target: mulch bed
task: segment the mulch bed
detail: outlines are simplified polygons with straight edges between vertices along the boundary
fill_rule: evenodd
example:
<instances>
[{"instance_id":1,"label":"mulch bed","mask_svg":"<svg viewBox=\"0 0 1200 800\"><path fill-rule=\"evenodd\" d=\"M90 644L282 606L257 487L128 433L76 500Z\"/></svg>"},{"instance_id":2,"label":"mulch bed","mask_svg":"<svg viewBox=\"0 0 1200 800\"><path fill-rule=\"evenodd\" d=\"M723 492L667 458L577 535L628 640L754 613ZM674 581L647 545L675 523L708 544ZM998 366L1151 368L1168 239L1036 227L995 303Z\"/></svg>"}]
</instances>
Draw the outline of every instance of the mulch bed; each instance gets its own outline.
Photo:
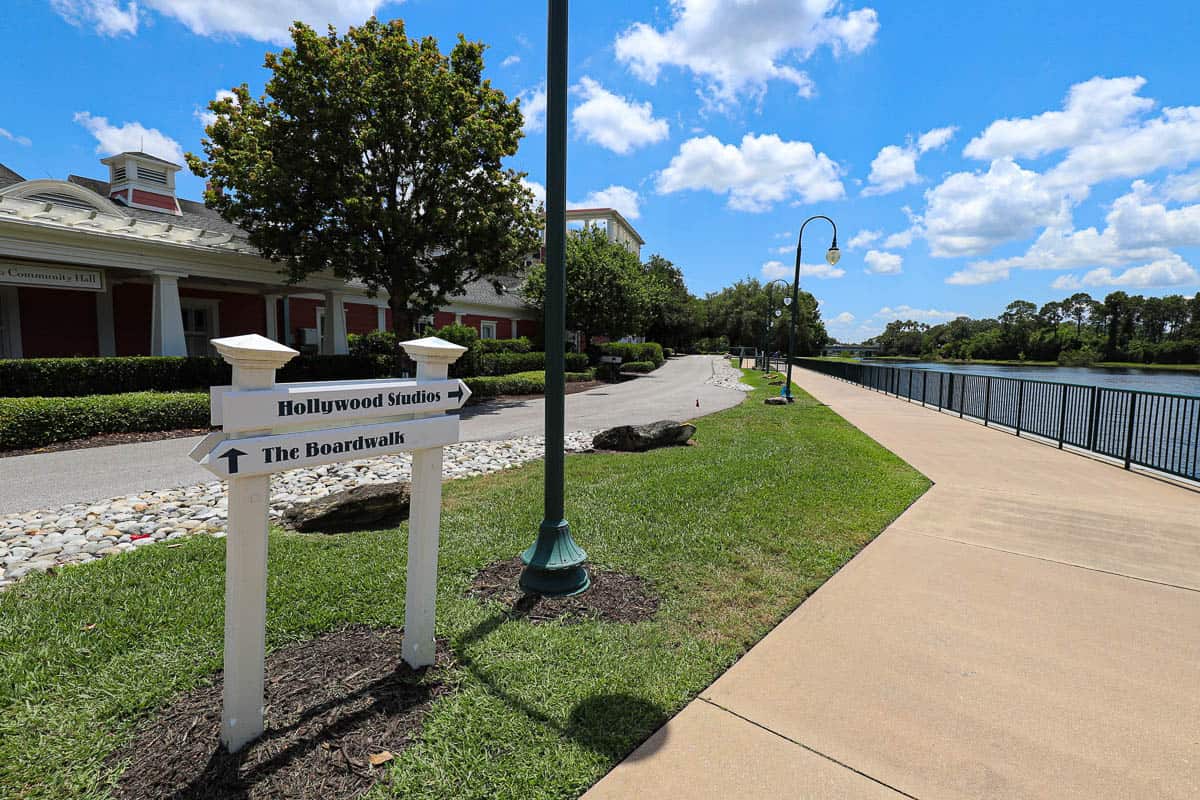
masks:
<instances>
[{"instance_id":1,"label":"mulch bed","mask_svg":"<svg viewBox=\"0 0 1200 800\"><path fill-rule=\"evenodd\" d=\"M548 597L523 592L518 586L518 579L524 566L520 557L492 563L480 570L473 579L468 595L482 599L497 601L507 607L512 617L524 619L535 624L556 621L575 623L591 620L620 623L633 623L651 619L658 609L661 600L647 580L631 574L587 566L592 585L582 594L570 597Z\"/></svg>"},{"instance_id":2,"label":"mulch bed","mask_svg":"<svg viewBox=\"0 0 1200 800\"><path fill-rule=\"evenodd\" d=\"M54 443L41 447L0 452L0 458L72 450L93 448L105 446L201 436L210 432L211 428L199 428L195 429L182 429L159 432L139 432L104 434L91 437Z\"/></svg>"},{"instance_id":3,"label":"mulch bed","mask_svg":"<svg viewBox=\"0 0 1200 800\"><path fill-rule=\"evenodd\" d=\"M413 742L433 701L451 690L442 678L452 659L440 640L435 667L416 671L401 662L401 630L353 626L277 651L266 659L266 731L260 739L232 755L219 743L222 679L178 697L140 727L131 745L109 757L112 767L129 762L113 794L120 800L235 800L294 798L298 800L341 800L360 797L377 782L388 779L390 760Z\"/></svg>"}]
</instances>

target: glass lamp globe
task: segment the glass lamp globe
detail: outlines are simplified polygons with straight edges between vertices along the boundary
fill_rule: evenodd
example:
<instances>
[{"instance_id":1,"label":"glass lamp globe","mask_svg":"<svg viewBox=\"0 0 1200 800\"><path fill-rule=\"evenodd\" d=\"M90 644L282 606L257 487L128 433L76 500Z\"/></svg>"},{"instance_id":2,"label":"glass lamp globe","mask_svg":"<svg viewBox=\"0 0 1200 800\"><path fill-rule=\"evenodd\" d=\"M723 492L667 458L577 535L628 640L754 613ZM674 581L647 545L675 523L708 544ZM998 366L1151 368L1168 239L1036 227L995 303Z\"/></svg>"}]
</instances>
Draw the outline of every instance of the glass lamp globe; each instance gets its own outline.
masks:
<instances>
[{"instance_id":1,"label":"glass lamp globe","mask_svg":"<svg viewBox=\"0 0 1200 800\"><path fill-rule=\"evenodd\" d=\"M834 243L827 252L826 257L827 263L831 266L836 265L840 259L840 251Z\"/></svg>"},{"instance_id":2,"label":"glass lamp globe","mask_svg":"<svg viewBox=\"0 0 1200 800\"><path fill-rule=\"evenodd\" d=\"M785 306L790 306L791 302L791 296L786 296L783 301Z\"/></svg>"},{"instance_id":3,"label":"glass lamp globe","mask_svg":"<svg viewBox=\"0 0 1200 800\"><path fill-rule=\"evenodd\" d=\"M783 313L781 309L776 309L774 313L775 317L781 317Z\"/></svg>"}]
</instances>

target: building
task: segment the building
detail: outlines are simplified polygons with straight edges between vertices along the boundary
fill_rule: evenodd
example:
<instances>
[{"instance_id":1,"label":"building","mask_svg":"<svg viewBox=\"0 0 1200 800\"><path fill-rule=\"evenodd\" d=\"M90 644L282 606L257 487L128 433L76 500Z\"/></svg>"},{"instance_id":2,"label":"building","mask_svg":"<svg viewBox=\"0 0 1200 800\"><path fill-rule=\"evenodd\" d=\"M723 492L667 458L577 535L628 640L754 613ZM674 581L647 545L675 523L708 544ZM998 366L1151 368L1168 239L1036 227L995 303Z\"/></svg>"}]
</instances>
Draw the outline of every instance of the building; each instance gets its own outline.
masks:
<instances>
[{"instance_id":1,"label":"building","mask_svg":"<svg viewBox=\"0 0 1200 800\"><path fill-rule=\"evenodd\" d=\"M287 284L277 265L258 256L243 231L200 203L176 197L175 175L182 167L141 152L125 152L102 159L109 178L26 179L0 164L0 358L77 356L208 355L210 338L258 332L303 350L334 354L347 352L347 334L391 328L386 295L371 297L363 285L316 273L298 284ZM516 292L515 278L498 291L490 280L477 281L426 322L439 327L456 321L476 328L483 339L535 335L537 323ZM611 237L637 250L642 238L612 208L571 212L591 224L606 224Z\"/></svg>"}]
</instances>

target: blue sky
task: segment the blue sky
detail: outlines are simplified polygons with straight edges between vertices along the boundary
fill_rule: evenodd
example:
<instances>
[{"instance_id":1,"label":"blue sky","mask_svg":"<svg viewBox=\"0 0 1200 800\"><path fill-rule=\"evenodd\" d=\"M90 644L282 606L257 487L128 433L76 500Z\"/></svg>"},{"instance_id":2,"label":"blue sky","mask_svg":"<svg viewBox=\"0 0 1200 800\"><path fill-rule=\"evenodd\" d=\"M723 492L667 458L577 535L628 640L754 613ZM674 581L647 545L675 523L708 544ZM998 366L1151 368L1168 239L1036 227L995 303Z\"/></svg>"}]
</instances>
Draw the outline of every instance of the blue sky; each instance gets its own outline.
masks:
<instances>
[{"instance_id":1,"label":"blue sky","mask_svg":"<svg viewBox=\"0 0 1200 800\"><path fill-rule=\"evenodd\" d=\"M1013 0L1006 3L889 2L810 0L615 0L572 3L570 198L575 204L612 204L626 212L647 241L646 254L661 253L681 266L693 292L710 292L745 276L789 275L798 224L809 214L826 213L838 222L843 258L835 271L821 266L829 231L816 222L807 230L803 285L817 296L832 334L849 342L872 334L895 316L937 322L960 313L995 316L1014 297L1043 302L1083 290L1099 297L1117 288L1149 295L1200 290L1200 55L1200 18L1186 2L1128 3ZM4 99L0 106L0 161L29 178L105 174L98 157L138 143L166 158L200 147L202 107L220 90L242 82L261 90L263 51L281 46L292 13L312 24L359 22L371 13L406 19L411 35L436 35L447 47L457 33L489 43L488 69L492 82L536 108L545 73L545 3L438 0L6 0L0 13ZM529 135L513 164L543 182L544 138L532 114ZM200 181L181 174L180 195L198 198Z\"/></svg>"}]
</instances>

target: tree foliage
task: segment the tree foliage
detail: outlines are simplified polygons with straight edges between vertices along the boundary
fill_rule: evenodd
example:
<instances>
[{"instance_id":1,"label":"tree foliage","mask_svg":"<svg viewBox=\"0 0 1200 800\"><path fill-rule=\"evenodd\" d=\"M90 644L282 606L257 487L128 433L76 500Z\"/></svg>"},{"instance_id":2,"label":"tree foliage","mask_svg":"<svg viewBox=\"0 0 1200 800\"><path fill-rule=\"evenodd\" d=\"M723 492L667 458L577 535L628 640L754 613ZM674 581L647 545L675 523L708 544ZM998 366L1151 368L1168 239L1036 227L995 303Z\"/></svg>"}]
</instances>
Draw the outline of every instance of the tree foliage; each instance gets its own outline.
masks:
<instances>
[{"instance_id":1,"label":"tree foliage","mask_svg":"<svg viewBox=\"0 0 1200 800\"><path fill-rule=\"evenodd\" d=\"M703 300L705 337L715 339L726 337L732 346L761 347L766 333L767 350L787 352L792 310L782 302L786 292L780 287L767 287L754 278L748 278L707 296ZM796 354L801 355L817 355L829 339L821 318L817 301L809 292L801 291L799 295L799 318L796 334ZM776 310L784 311L779 317L774 314Z\"/></svg>"},{"instance_id":2,"label":"tree foliage","mask_svg":"<svg viewBox=\"0 0 1200 800\"><path fill-rule=\"evenodd\" d=\"M190 171L207 179L206 202L246 231L263 256L281 263L293 282L324 270L388 292L397 334L408 335L418 317L431 313L475 279L513 274L539 243L540 222L518 172L503 167L502 160L517 153L522 127L521 108L483 78L483 44L460 38L447 56L432 37L409 39L402 21L383 23L373 18L340 37L332 27L324 37L300 22L292 27L293 46L265 56L270 77L263 97L253 98L245 83L209 105L216 117L203 142L204 158L188 153Z\"/></svg>"},{"instance_id":3,"label":"tree foliage","mask_svg":"<svg viewBox=\"0 0 1200 800\"><path fill-rule=\"evenodd\" d=\"M579 331L586 343L593 336L605 336L612 339L643 332L649 306L649 295L639 258L624 246L609 239L605 230L596 226L588 226L568 236L566 251L566 324L568 330ZM528 270L523 291L527 303L542 315L545 308L546 268L544 263L537 263Z\"/></svg>"},{"instance_id":4,"label":"tree foliage","mask_svg":"<svg viewBox=\"0 0 1200 800\"><path fill-rule=\"evenodd\" d=\"M973 319L962 317L933 327L909 320L890 322L884 332L870 341L881 346L882 354L964 359L1025 359L1077 364L1098 360L1131 361L1146 363L1200 363L1200 293L1190 299L1183 296L1145 297L1115 290L1099 302L1082 292L1038 308L1032 303L1018 299L1008 306L998 319Z\"/></svg>"}]
</instances>

